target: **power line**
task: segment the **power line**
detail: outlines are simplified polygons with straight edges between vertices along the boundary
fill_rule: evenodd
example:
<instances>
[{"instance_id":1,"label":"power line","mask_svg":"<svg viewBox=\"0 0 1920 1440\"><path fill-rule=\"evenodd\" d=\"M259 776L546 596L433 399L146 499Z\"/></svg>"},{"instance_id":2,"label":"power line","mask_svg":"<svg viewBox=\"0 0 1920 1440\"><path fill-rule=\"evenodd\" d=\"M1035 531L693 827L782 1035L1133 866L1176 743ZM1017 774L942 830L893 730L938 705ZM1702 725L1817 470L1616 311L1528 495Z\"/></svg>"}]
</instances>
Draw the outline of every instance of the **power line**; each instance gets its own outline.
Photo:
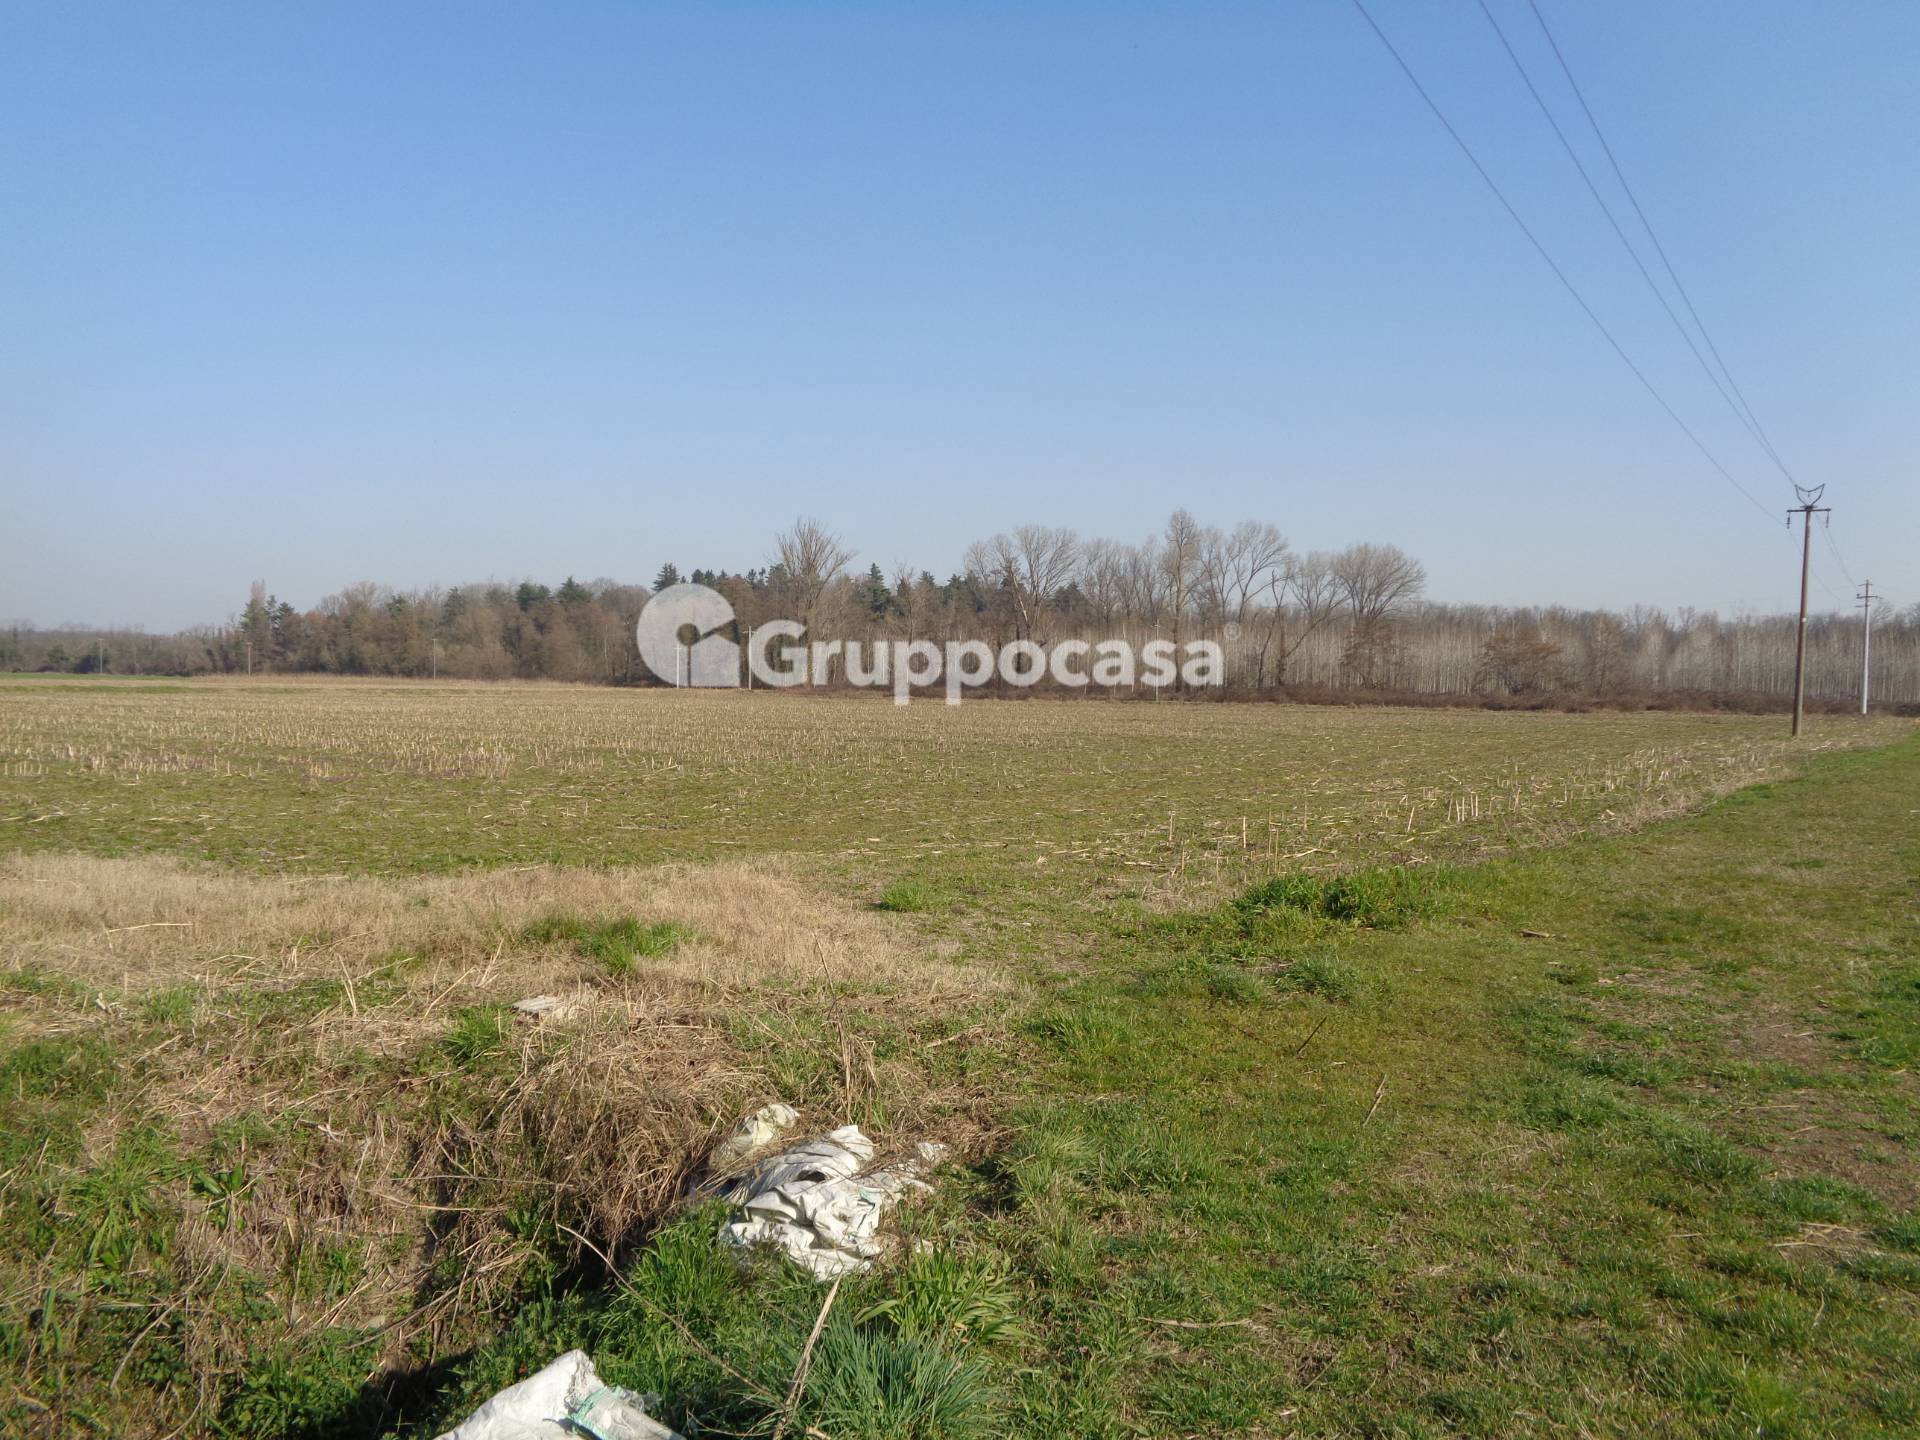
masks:
<instances>
[{"instance_id":1,"label":"power line","mask_svg":"<svg viewBox=\"0 0 1920 1440\"><path fill-rule=\"evenodd\" d=\"M1411 68L1361 0L1351 1L1415 90L1522 233L1629 370L1720 475L1772 524L1774 512L1761 502L1727 470L1631 358L1508 199L1477 156L1424 87Z\"/></svg>"},{"instance_id":2,"label":"power line","mask_svg":"<svg viewBox=\"0 0 1920 1440\"><path fill-rule=\"evenodd\" d=\"M1826 538L1827 545L1837 565L1849 584L1858 588L1860 583L1852 575L1831 535L1829 526L1823 533Z\"/></svg>"},{"instance_id":3,"label":"power line","mask_svg":"<svg viewBox=\"0 0 1920 1440\"><path fill-rule=\"evenodd\" d=\"M1652 275L1613 212L1492 11L1486 0L1478 0L1479 7L1528 91L1614 233L1647 286L1731 413L1776 464L1780 461L1752 418L1737 404Z\"/></svg>"},{"instance_id":4,"label":"power line","mask_svg":"<svg viewBox=\"0 0 1920 1440\"><path fill-rule=\"evenodd\" d=\"M1754 434L1775 464L1792 483L1797 483L1778 453L1732 374L1629 183L1619 162L1572 71L1536 0L1527 1L1566 79L1596 136L1614 174L1660 259L1665 270L1726 379L1728 386L1744 408Z\"/></svg>"},{"instance_id":5,"label":"power line","mask_svg":"<svg viewBox=\"0 0 1920 1440\"><path fill-rule=\"evenodd\" d=\"M1847 606L1850 602L1830 585L1825 577L1818 572L1814 572L1813 581L1838 605ZM1840 559L1838 550L1831 538L1831 511L1827 510L1820 529L1828 547L1837 563ZM1789 533L1791 529L1791 515L1789 515ZM1845 573L1845 567L1842 562L1840 569ZM1818 491L1824 491L1825 486L1819 486ZM1848 584L1855 584L1849 577ZM1796 492L1801 488L1796 486Z\"/></svg>"},{"instance_id":6,"label":"power line","mask_svg":"<svg viewBox=\"0 0 1920 1440\"><path fill-rule=\"evenodd\" d=\"M1799 484L1778 453L1731 372L1642 207L1542 11L1537 0L1528 0L1529 7L1612 170L1672 283L1726 381L1722 388L1709 366L1706 371L1729 406L1728 388L1740 403L1733 410L1780 471L1792 483ZM1678 319L1629 242L1530 78L1485 0L1477 1L1586 184L1671 319L1679 326ZM1830 533L1830 520L1821 527L1825 543L1840 571L1850 585L1858 586ZM1838 604L1848 602L1818 575L1815 582ZM1681 332L1697 359L1706 362L1682 325Z\"/></svg>"}]
</instances>

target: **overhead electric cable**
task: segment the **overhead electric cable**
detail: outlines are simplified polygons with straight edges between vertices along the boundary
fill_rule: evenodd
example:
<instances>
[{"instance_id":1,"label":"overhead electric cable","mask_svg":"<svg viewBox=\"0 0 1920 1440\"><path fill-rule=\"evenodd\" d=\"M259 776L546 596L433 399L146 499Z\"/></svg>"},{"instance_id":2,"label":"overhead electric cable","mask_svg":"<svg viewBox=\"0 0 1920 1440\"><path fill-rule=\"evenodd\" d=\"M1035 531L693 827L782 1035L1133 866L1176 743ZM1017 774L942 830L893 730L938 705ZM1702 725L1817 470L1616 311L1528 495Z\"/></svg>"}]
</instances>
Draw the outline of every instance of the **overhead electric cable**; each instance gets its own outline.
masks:
<instances>
[{"instance_id":1,"label":"overhead electric cable","mask_svg":"<svg viewBox=\"0 0 1920 1440\"><path fill-rule=\"evenodd\" d=\"M1837 565L1849 584L1857 588L1860 582L1854 579L1830 533L1830 526L1822 531L1826 538L1826 543Z\"/></svg>"},{"instance_id":2,"label":"overhead electric cable","mask_svg":"<svg viewBox=\"0 0 1920 1440\"><path fill-rule=\"evenodd\" d=\"M1478 0L1479 7L1528 91L1614 233L1647 286L1729 410L1777 466L1781 462L1754 421L1735 400L1645 264L1611 209L1486 1ZM1791 482L1792 476L1781 466L1782 471Z\"/></svg>"},{"instance_id":3,"label":"overhead electric cable","mask_svg":"<svg viewBox=\"0 0 1920 1440\"><path fill-rule=\"evenodd\" d=\"M1471 148L1449 120L1367 8L1363 0L1351 1L1425 104L1453 140L1508 215L1628 369L1726 482L1772 522L1775 513L1757 499L1714 455L1626 351L1520 215Z\"/></svg>"},{"instance_id":4,"label":"overhead electric cable","mask_svg":"<svg viewBox=\"0 0 1920 1440\"><path fill-rule=\"evenodd\" d=\"M1528 0L1529 6L1605 155L1614 174L1653 246L1665 270L1734 394L1744 409L1756 436L1780 470L1791 482L1794 478L1778 453L1726 363L1637 197L1545 18L1537 0Z\"/></svg>"}]
</instances>

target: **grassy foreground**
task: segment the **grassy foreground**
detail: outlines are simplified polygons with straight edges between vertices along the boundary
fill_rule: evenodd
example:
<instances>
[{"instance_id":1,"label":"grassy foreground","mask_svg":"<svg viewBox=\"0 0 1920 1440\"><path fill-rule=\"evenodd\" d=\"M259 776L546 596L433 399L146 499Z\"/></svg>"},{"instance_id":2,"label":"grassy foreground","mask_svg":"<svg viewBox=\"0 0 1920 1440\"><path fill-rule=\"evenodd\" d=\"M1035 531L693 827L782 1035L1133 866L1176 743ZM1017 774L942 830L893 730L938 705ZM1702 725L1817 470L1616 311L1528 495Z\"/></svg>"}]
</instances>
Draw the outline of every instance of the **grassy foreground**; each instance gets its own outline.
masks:
<instances>
[{"instance_id":1,"label":"grassy foreground","mask_svg":"<svg viewBox=\"0 0 1920 1440\"><path fill-rule=\"evenodd\" d=\"M921 1252L844 1294L797 1419L827 1436L1470 1435L1801 1436L1911 1434L1920 1426L1920 887L1920 744L1821 759L1805 777L1743 791L1693 819L1463 870L1378 870L1330 882L1282 878L1209 912L1123 917L1095 965L1059 986L1026 1020L1032 1069L1005 1146L914 1219ZM714 1259L702 1216L672 1227L614 1291L580 1292L536 1308L470 1361L446 1415L564 1345L586 1342L624 1382L681 1397L680 1419L740 1431L768 1425L820 1295L788 1274L743 1275Z\"/></svg>"},{"instance_id":2,"label":"grassy foreground","mask_svg":"<svg viewBox=\"0 0 1920 1440\"><path fill-rule=\"evenodd\" d=\"M288 755L306 742L287 696L241 693L210 727L103 696L100 747L53 751L44 716L27 715L13 848L30 852L0 865L0 1430L42 1434L434 1435L494 1389L576 1344L689 1432L886 1438L1027 1435L1854 1435L1920 1428L1920 1084L1920 743L1816 757L1800 777L1740 792L1692 818L1455 869L1440 863L1690 803L1771 754L1715 769L1727 730L1518 716L1410 734L1404 717L998 711L964 722L860 714L860 753L830 756L810 711L748 755L652 760L658 731L623 749L612 709L569 751L572 695L528 695L558 750L511 760L511 778L432 777L350 735L331 775L287 772L277 751L222 771L231 725L284 725ZM732 1115L777 1095L823 1124L855 1119L891 1143L976 1127L896 1262L841 1288L803 1385L788 1391L823 1292L775 1262L742 1269L713 1245L714 1214L672 1202ZM813 829L740 811L775 769L851 777L882 760L923 773L962 766L946 813L916 791L909 845L851 806ZM651 857L695 793L713 807L711 832L819 852L788 867L566 868L603 841L621 861ZM1244 746L1306 742L1303 856L1242 837L1239 814L1287 813ZM1120 821L1088 799L1133 793L1102 761L1122 740L1179 764ZM457 869L406 836L472 834L463 812L491 825L514 869ZM528 1026L508 1007L533 990L565 996L574 1019ZM991 785L1015 732L1034 759L1010 794ZM1169 801L1204 820L1204 844L1154 829ZM623 798L620 781L654 765L672 793ZM154 850L240 861L237 872L177 867ZM574 1230L619 1255L612 1279ZM1489 777L1463 788L1449 746ZM456 750L429 735L417 765Z\"/></svg>"},{"instance_id":3,"label":"grassy foreground","mask_svg":"<svg viewBox=\"0 0 1920 1440\"><path fill-rule=\"evenodd\" d=\"M1054 1056L1000 1172L1002 1242L1024 1257L1049 1361L1019 1387L1022 1432L1039 1434L1909 1435L1920 1423L1920 748L1913 744L1822 760L1804 778L1754 788L1652 831L1450 872L1379 873L1339 887L1278 883L1213 913L1137 923L1101 971L1061 992L1037 1023Z\"/></svg>"},{"instance_id":4,"label":"grassy foreground","mask_svg":"<svg viewBox=\"0 0 1920 1440\"><path fill-rule=\"evenodd\" d=\"M826 1435L1907 1435L1920 1427L1920 910L1920 745L1821 760L1807 777L1756 788L1650 832L1460 870L1373 871L1332 883L1280 880L1213 911L1124 922L1095 970L1062 987L1028 1020L1037 1065L1007 1145L918 1221L935 1248L857 1290L829 1364L800 1414ZM819 1298L812 1287L715 1271L708 1247L680 1227L627 1280L705 1323L700 1338L764 1389L776 1391ZM478 1360L474 1377L490 1384L585 1334L631 1384L710 1395L709 1423L755 1422L741 1386L627 1295L540 1311ZM912 1352L889 1351L905 1315Z\"/></svg>"}]
</instances>

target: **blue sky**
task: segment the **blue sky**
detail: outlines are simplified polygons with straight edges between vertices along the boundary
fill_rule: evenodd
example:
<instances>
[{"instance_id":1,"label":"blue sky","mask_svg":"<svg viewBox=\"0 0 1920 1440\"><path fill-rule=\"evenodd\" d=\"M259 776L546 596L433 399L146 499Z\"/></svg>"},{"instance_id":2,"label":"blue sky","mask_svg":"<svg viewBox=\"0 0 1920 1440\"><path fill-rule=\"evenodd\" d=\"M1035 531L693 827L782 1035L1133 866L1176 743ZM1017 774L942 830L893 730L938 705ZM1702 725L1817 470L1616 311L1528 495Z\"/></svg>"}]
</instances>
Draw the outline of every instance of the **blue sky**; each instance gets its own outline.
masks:
<instances>
[{"instance_id":1,"label":"blue sky","mask_svg":"<svg viewBox=\"0 0 1920 1440\"><path fill-rule=\"evenodd\" d=\"M408 586L498 577L649 579L663 560L736 569L763 562L772 530L800 512L826 519L869 561L952 569L968 540L1029 520L1136 540L1181 504L1212 522L1271 518L1302 549L1391 540L1425 560L1439 599L1787 609L1797 580L1787 536L1716 475L1613 355L1456 152L1347 0L1230 4L795 4L0 5L0 618L183 625L232 614L255 576L302 606L361 578ZM1915 347L1920 310L1920 8L1908 3L1541 3L1738 382L1798 477L1826 483L1845 566L1904 605L1920 598ZM1593 206L1472 0L1370 0L1374 13L1595 308L1741 483L1777 512L1789 489L1706 383ZM1605 170L1522 0L1488 0L1598 174ZM1820 542L1815 567L1840 596L1854 589Z\"/></svg>"}]
</instances>

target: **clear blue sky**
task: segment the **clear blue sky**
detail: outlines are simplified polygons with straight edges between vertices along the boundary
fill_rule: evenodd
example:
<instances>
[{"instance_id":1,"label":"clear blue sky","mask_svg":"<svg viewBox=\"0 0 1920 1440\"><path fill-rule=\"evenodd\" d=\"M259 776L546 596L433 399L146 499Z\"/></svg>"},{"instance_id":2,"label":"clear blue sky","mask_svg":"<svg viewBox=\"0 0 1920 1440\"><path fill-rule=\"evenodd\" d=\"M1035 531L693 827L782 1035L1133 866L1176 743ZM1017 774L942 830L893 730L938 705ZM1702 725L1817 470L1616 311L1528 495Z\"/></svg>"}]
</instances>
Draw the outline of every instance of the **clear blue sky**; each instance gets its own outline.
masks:
<instances>
[{"instance_id":1,"label":"clear blue sky","mask_svg":"<svg viewBox=\"0 0 1920 1440\"><path fill-rule=\"evenodd\" d=\"M1590 327L1428 114L1347 0L1228 4L900 4L3 5L0 28L0 618L182 625L231 615L256 576L301 606L360 578L408 586L498 577L649 579L662 561L738 569L764 561L770 532L801 511L826 519L869 561L952 569L969 539L1028 520L1137 539L1183 504L1210 521L1271 518L1302 548L1392 540L1425 560L1440 599L1788 608L1796 566L1786 536L1712 472ZM1920 337L1920 5L1789 0L1542 2L1625 167L1760 419L1802 480L1829 482L1840 553L1902 605L1920 598L1915 346ZM1371 0L1375 13L1599 312L1745 486L1778 511L1789 490L1713 394L1620 251L1471 0ZM1603 167L1521 0L1490 0L1595 167ZM1831 552L1816 544L1816 567L1850 599Z\"/></svg>"}]
</instances>

